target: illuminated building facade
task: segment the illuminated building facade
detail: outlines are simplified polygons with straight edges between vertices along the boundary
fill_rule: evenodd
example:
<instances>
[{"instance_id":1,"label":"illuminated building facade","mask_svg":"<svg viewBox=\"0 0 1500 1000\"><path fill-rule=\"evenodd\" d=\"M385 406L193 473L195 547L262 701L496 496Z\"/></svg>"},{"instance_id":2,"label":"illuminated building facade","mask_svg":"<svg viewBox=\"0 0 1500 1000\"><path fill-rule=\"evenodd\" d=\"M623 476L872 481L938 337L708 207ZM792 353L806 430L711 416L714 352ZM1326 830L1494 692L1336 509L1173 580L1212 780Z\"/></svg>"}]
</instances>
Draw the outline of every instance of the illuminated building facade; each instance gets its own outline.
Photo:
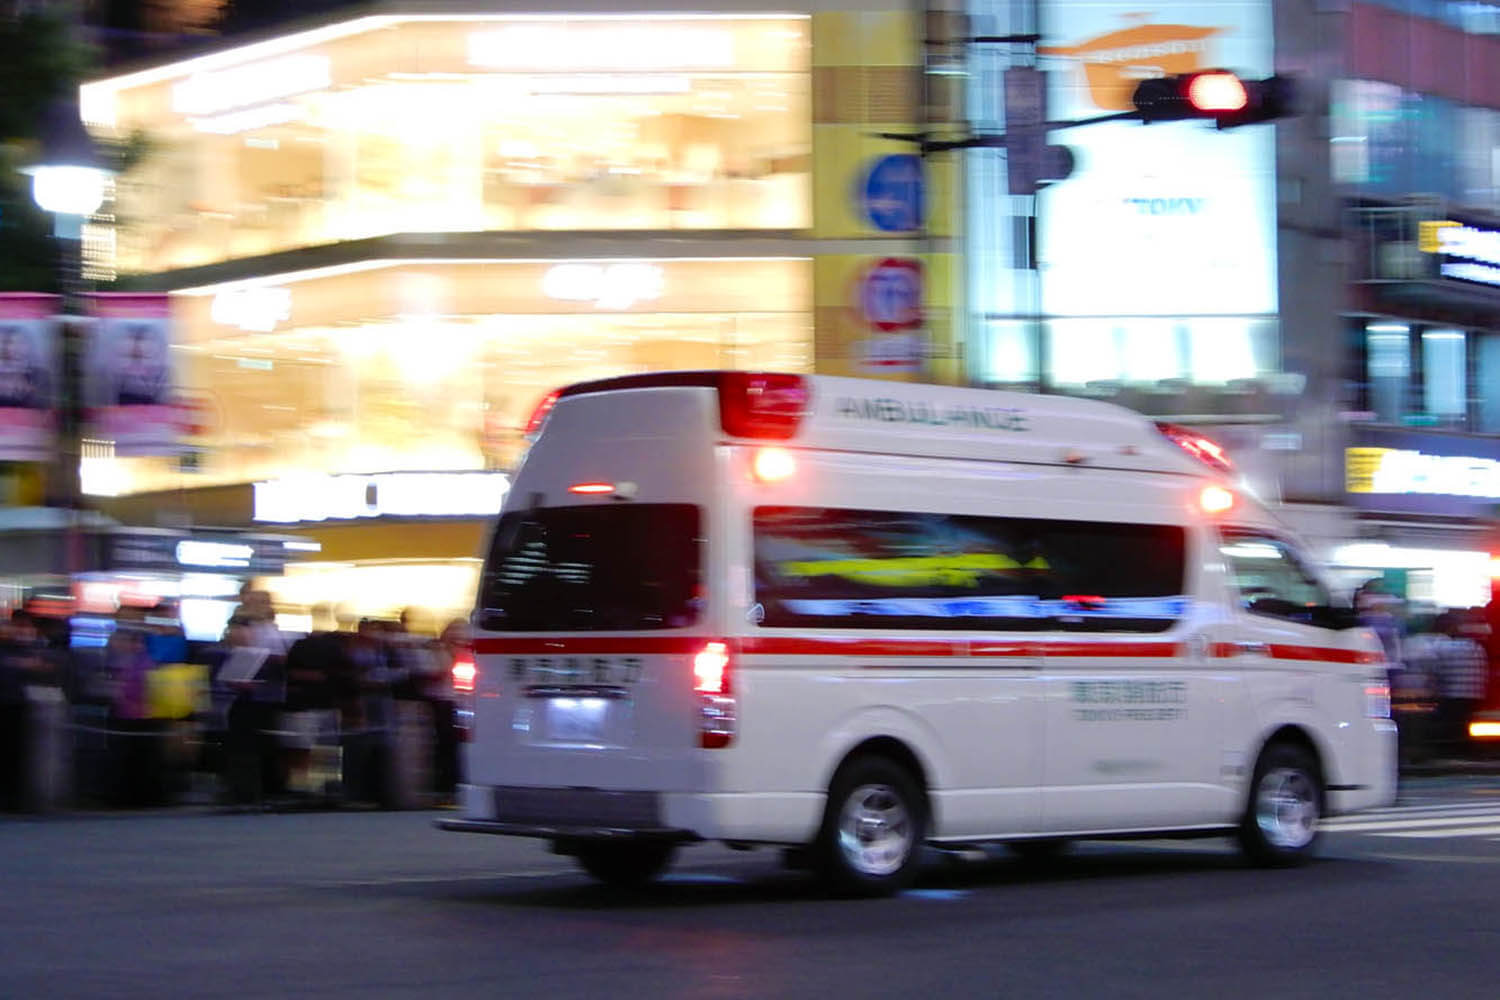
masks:
<instances>
[{"instance_id":1,"label":"illuminated building facade","mask_svg":"<svg viewBox=\"0 0 1500 1000\"><path fill-rule=\"evenodd\" d=\"M470 600L486 517L523 445L527 417L549 390L569 382L662 368L753 368L948 380L957 378L951 169L906 186L917 209L903 211L901 183L869 174L904 147L872 133L910 130L932 109L920 106L917 19L909 5L869 3L766 8L731 2L689 12L597 13L565 6L512 15L479 8L419 13L398 4L86 84L80 93L86 122L100 135L145 134L151 153L120 182L88 240L93 276L173 294L178 379L194 413L192 447L184 458L122 458L91 442L84 483L102 506L135 523L172 511L193 521L307 532L324 553L275 584L291 606L342 601L353 614L388 614L409 603L461 614ZM433 502L389 508L381 498L411 486L386 474L423 474ZM335 503L362 476L365 503Z\"/></svg>"},{"instance_id":2,"label":"illuminated building facade","mask_svg":"<svg viewBox=\"0 0 1500 1000\"><path fill-rule=\"evenodd\" d=\"M978 34L1040 33L1035 64L1048 73L1051 120L1086 118L1124 109L1140 76L1225 67L1255 78L1281 72L1297 78L1299 114L1280 123L1220 131L1206 122L1117 122L1051 132L1050 140L1073 148L1073 175L1030 196L1007 195L1004 150L967 153L969 354L976 383L1099 397L1210 431L1229 446L1249 479L1351 584L1378 574L1419 603L1450 607L1488 601L1487 554L1496 550L1490 468L1500 456L1500 165L1500 4L1436 0L1224 4L1185 0L1149 4L982 1L970 4ZM969 112L981 129L1004 130L1003 71L1026 60L1018 47L973 46Z\"/></svg>"}]
</instances>

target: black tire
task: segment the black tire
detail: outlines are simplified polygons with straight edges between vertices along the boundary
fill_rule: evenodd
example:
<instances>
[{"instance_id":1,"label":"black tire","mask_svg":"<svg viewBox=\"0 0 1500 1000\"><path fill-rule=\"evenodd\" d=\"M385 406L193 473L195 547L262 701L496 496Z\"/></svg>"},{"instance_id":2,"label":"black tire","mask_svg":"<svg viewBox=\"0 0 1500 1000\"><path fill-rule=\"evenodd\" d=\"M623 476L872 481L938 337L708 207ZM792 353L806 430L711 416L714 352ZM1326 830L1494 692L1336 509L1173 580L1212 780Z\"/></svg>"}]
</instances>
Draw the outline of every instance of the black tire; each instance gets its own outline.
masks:
<instances>
[{"instance_id":1,"label":"black tire","mask_svg":"<svg viewBox=\"0 0 1500 1000\"><path fill-rule=\"evenodd\" d=\"M1269 744L1262 752L1254 770L1245 811L1238 833L1241 848L1252 863L1265 867L1288 867L1304 863L1315 854L1326 799L1322 776L1315 757L1304 747L1287 741Z\"/></svg>"},{"instance_id":2,"label":"black tire","mask_svg":"<svg viewBox=\"0 0 1500 1000\"><path fill-rule=\"evenodd\" d=\"M839 770L831 784L822 825L812 852L816 867L826 882L839 894L867 897L890 895L909 886L917 875L927 824L927 810L918 782L906 768L882 756L868 755L852 759Z\"/></svg>"},{"instance_id":3,"label":"black tire","mask_svg":"<svg viewBox=\"0 0 1500 1000\"><path fill-rule=\"evenodd\" d=\"M601 841L593 842L583 841L573 844L572 850L580 866L596 880L612 888L625 889L637 889L649 884L665 871L675 856L676 846L670 843L656 842L637 843L629 842Z\"/></svg>"},{"instance_id":4,"label":"black tire","mask_svg":"<svg viewBox=\"0 0 1500 1000\"><path fill-rule=\"evenodd\" d=\"M1065 838L1035 838L1020 840L1006 841L1004 845L1007 850L1020 860L1028 864L1046 864L1056 861L1070 850L1072 842Z\"/></svg>"}]
</instances>

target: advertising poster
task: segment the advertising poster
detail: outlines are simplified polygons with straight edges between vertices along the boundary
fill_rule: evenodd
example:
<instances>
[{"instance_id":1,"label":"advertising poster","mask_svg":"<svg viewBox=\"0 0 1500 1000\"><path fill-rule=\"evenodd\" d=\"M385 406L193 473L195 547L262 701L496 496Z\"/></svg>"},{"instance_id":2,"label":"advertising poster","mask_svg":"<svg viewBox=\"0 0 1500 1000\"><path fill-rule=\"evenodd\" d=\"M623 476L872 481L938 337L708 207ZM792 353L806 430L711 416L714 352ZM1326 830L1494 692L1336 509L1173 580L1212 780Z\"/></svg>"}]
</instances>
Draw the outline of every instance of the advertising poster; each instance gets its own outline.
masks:
<instances>
[{"instance_id":1,"label":"advertising poster","mask_svg":"<svg viewBox=\"0 0 1500 1000\"><path fill-rule=\"evenodd\" d=\"M171 346L173 333L167 294L94 294L88 297L92 321L84 365L85 437L114 442L115 454L125 456L170 454L182 450L187 414L176 395Z\"/></svg>"},{"instance_id":2,"label":"advertising poster","mask_svg":"<svg viewBox=\"0 0 1500 1000\"><path fill-rule=\"evenodd\" d=\"M59 340L55 318L56 296L27 293L0 294L0 461L44 461L48 459L55 442L59 396Z\"/></svg>"},{"instance_id":3,"label":"advertising poster","mask_svg":"<svg viewBox=\"0 0 1500 1000\"><path fill-rule=\"evenodd\" d=\"M1145 124L1135 121L1112 122L1053 132L1049 140L1070 146L1076 166L1068 180L1047 187L1039 197L1043 309L1048 315L1110 317L1268 315L1277 309L1275 221L1274 125L1260 124L1218 131L1210 121L1193 120ZM1047 43L1039 48L1049 81L1049 118L1075 120L1130 109L1134 87L1142 78L1224 67L1252 79L1272 74L1272 27L1270 2L1157 3L1146 14L1138 3L1066 1L1048 5Z\"/></svg>"}]
</instances>

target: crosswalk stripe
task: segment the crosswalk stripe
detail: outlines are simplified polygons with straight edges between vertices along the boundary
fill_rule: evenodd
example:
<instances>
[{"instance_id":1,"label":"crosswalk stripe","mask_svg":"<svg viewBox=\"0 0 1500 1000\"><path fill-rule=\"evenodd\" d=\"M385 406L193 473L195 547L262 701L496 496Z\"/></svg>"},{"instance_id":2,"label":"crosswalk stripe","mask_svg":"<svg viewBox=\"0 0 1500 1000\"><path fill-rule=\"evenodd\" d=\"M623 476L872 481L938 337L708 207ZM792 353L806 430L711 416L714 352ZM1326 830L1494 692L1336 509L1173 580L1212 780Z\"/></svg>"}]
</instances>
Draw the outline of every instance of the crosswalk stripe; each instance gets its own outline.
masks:
<instances>
[{"instance_id":1,"label":"crosswalk stripe","mask_svg":"<svg viewBox=\"0 0 1500 1000\"><path fill-rule=\"evenodd\" d=\"M1360 811L1359 816L1396 816L1417 813L1427 813L1493 812L1500 816L1500 802L1485 802L1483 803L1452 803L1397 806Z\"/></svg>"},{"instance_id":2,"label":"crosswalk stripe","mask_svg":"<svg viewBox=\"0 0 1500 1000\"><path fill-rule=\"evenodd\" d=\"M1374 820L1330 820L1322 825L1324 830L1344 833L1348 832L1401 831L1405 829L1439 829L1448 826L1471 826L1478 820L1493 819L1500 823L1500 817L1495 814L1478 814L1478 816L1441 816L1428 819Z\"/></svg>"},{"instance_id":3,"label":"crosswalk stripe","mask_svg":"<svg viewBox=\"0 0 1500 1000\"><path fill-rule=\"evenodd\" d=\"M1462 837L1473 837L1500 834L1500 825L1493 825L1450 828L1435 830L1417 830L1376 832L1372 835L1384 837L1415 838Z\"/></svg>"}]
</instances>

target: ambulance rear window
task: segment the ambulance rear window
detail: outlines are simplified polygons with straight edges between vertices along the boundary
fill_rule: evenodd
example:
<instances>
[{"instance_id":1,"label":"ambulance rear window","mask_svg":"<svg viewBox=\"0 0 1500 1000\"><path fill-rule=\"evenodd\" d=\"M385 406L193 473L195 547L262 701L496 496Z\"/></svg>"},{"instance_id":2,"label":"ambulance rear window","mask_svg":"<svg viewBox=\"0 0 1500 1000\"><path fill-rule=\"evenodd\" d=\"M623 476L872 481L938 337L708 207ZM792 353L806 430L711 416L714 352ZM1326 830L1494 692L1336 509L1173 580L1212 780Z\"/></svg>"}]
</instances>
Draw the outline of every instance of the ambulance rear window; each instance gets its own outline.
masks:
<instances>
[{"instance_id":1,"label":"ambulance rear window","mask_svg":"<svg viewBox=\"0 0 1500 1000\"><path fill-rule=\"evenodd\" d=\"M761 625L805 627L1153 632L1165 631L1185 613L1186 532L1181 526L801 507L758 507L754 513L755 591Z\"/></svg>"},{"instance_id":2,"label":"ambulance rear window","mask_svg":"<svg viewBox=\"0 0 1500 1000\"><path fill-rule=\"evenodd\" d=\"M504 514L497 527L480 584L480 627L491 630L557 632L671 629L695 624L701 611L701 508L683 504L614 504L531 509Z\"/></svg>"}]
</instances>

